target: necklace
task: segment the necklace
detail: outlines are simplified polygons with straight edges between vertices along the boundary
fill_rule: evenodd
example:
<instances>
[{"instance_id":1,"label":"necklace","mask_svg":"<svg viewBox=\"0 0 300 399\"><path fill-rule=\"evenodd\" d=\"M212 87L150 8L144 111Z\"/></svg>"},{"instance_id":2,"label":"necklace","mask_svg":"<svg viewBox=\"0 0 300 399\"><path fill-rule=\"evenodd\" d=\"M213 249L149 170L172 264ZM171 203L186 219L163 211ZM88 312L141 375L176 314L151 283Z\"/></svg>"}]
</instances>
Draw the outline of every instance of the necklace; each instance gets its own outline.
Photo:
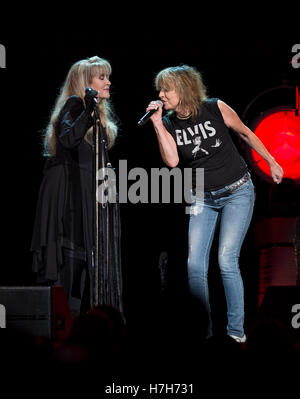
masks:
<instances>
[{"instance_id":1,"label":"necklace","mask_svg":"<svg viewBox=\"0 0 300 399\"><path fill-rule=\"evenodd\" d=\"M176 113L177 118L181 120L185 120L190 118L192 114L192 113L187 114L189 115L185 115L185 116L178 113L177 115Z\"/></svg>"}]
</instances>

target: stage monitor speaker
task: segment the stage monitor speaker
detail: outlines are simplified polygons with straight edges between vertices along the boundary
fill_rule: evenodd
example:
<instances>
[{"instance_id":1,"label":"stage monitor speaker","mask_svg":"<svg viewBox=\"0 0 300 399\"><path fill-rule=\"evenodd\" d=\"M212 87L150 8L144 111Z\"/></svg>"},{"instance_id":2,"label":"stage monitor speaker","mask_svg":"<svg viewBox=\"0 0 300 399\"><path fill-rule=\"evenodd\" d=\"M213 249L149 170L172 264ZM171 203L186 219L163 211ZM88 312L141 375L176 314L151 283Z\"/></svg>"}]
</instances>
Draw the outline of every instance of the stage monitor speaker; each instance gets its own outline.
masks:
<instances>
[{"instance_id":1,"label":"stage monitor speaker","mask_svg":"<svg viewBox=\"0 0 300 399\"><path fill-rule=\"evenodd\" d=\"M1 318L0 326L35 337L46 338L55 341L60 341L65 339L71 330L72 320L71 314L63 286L0 286L0 296Z\"/></svg>"},{"instance_id":2,"label":"stage monitor speaker","mask_svg":"<svg viewBox=\"0 0 300 399\"><path fill-rule=\"evenodd\" d=\"M286 327L290 334L296 342L300 342L300 286L269 286L267 289L257 315L257 320L276 320Z\"/></svg>"}]
</instances>

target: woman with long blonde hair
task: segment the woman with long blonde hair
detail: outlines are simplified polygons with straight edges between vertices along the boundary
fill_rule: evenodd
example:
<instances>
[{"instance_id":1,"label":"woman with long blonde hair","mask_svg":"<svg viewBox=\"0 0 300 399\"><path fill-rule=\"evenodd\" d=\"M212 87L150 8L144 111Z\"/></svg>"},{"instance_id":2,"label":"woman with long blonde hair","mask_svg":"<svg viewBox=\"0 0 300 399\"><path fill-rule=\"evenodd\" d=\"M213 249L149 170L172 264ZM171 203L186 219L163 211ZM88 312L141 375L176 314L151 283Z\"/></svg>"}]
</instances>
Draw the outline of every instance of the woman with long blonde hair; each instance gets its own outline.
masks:
<instances>
[{"instance_id":1,"label":"woman with long blonde hair","mask_svg":"<svg viewBox=\"0 0 300 399\"><path fill-rule=\"evenodd\" d=\"M54 156L56 153L56 143L55 124L59 114L67 99L72 96L77 96L83 100L85 96L85 89L90 86L93 88L93 80L96 91L100 81L104 84L104 88L100 88L101 93L98 92L100 99L98 106L102 124L106 129L108 139L109 149L113 145L117 132L117 127L109 100L109 91L110 83L108 79L111 73L111 67L108 61L96 56L76 62L71 68L62 87L53 110L48 127L47 126L44 142L44 156ZM91 127L87 132L88 133L84 138L91 142ZM105 82L105 77L108 82Z\"/></svg>"},{"instance_id":2,"label":"woman with long blonde hair","mask_svg":"<svg viewBox=\"0 0 300 399\"><path fill-rule=\"evenodd\" d=\"M110 101L110 83L111 65L106 59L95 56L77 62L72 65L62 86L51 115L44 137L44 154L47 158L44 175L41 185L38 200L31 247L33 254L33 272L37 275L37 283L59 284L64 286L71 309L74 314L93 306L94 251L94 215L93 208L95 201L93 194L94 158L93 142L94 116L96 112L100 116L101 126L105 141L105 152L113 146L117 134L118 128ZM118 212L113 212L111 231L115 233L117 242L109 254L112 259L114 277L119 280L112 283L120 289L120 264L118 251ZM116 300L121 301L120 292L118 291ZM116 307L120 307L120 303L115 303Z\"/></svg>"}]
</instances>

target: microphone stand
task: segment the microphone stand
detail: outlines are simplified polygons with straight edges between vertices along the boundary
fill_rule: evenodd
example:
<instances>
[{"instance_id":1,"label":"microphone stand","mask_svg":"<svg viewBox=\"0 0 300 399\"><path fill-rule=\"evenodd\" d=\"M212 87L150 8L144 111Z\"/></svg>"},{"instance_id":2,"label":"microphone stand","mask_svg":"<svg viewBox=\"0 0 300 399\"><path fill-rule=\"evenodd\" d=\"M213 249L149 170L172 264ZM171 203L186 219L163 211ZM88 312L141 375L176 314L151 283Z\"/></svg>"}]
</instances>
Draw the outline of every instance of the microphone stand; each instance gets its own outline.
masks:
<instances>
[{"instance_id":1,"label":"microphone stand","mask_svg":"<svg viewBox=\"0 0 300 399\"><path fill-rule=\"evenodd\" d=\"M93 179L94 217L94 239L93 262L94 277L93 288L93 306L104 303L107 303L107 275L106 271L108 264L108 253L102 245L105 241L108 243L108 236L103 237L107 232L108 226L107 213L105 212L106 204L103 199L105 194L102 189L102 196L101 200L97 197L98 189L98 173L99 169L105 170L106 164L106 159L107 141L103 131L98 108L96 101L94 107L94 117L93 140ZM106 227L104 230L103 228L106 223Z\"/></svg>"},{"instance_id":2,"label":"microphone stand","mask_svg":"<svg viewBox=\"0 0 300 399\"><path fill-rule=\"evenodd\" d=\"M93 146L93 196L94 200L93 211L93 239L94 243L93 247L92 276L93 280L91 284L92 290L92 306L103 305L110 305L119 310L123 316L122 291L122 281L121 258L120 254L121 246L120 236L121 232L120 225L120 217L118 200L116 203L110 203L106 197L109 193L109 187L112 183L106 173L99 180L98 175L99 170L105 171L111 167L108 155L108 145L106 131L102 125L97 104L95 102L94 109ZM100 184L102 184L102 189L98 190ZM100 191L101 198L99 198L98 191Z\"/></svg>"}]
</instances>

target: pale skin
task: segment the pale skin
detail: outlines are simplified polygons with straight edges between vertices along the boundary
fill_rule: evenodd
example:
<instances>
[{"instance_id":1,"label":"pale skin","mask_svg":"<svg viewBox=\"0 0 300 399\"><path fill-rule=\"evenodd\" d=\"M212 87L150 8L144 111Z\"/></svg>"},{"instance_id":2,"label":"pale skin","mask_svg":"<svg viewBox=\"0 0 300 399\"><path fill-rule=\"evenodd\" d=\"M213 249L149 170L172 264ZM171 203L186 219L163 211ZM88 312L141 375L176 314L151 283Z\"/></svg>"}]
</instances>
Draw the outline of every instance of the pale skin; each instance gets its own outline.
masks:
<instances>
[{"instance_id":1,"label":"pale skin","mask_svg":"<svg viewBox=\"0 0 300 399\"><path fill-rule=\"evenodd\" d=\"M109 76L105 74L101 74L100 76L97 75L93 77L90 87L98 92L98 96L97 96L99 100L104 99L108 99L110 96L110 87L111 83L109 79Z\"/></svg>"},{"instance_id":2,"label":"pale skin","mask_svg":"<svg viewBox=\"0 0 300 399\"><path fill-rule=\"evenodd\" d=\"M180 100L178 92L175 89L171 90L160 90L159 97L163 104L163 106L153 100L147 108L147 111L158 108L156 112L152 115L151 118L158 140L160 152L164 163L170 167L176 167L179 162L179 158L176 143L171 134L165 128L162 121L162 107L166 110L174 110L178 116L185 116L189 114L189 110L183 109L180 108ZM279 184L282 180L283 176L283 169L276 161L273 156L269 153L259 138L246 126L242 122L234 110L221 100L218 100L218 106L223 117L224 122L227 127L230 128L253 149L267 161L269 165L272 178L274 182Z\"/></svg>"}]
</instances>

